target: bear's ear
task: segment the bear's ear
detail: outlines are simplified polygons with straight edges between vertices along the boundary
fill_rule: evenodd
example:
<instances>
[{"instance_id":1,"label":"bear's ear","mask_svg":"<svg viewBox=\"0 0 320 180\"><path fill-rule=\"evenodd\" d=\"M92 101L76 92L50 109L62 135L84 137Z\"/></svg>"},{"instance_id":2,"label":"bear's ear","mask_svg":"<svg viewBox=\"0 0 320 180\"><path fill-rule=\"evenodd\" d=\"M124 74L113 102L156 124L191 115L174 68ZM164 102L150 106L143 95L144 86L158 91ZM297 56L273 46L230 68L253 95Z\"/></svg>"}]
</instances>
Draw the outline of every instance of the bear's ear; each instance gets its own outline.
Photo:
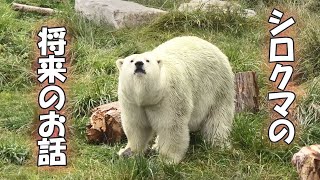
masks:
<instances>
[{"instance_id":1,"label":"bear's ear","mask_svg":"<svg viewBox=\"0 0 320 180\"><path fill-rule=\"evenodd\" d=\"M121 69L121 67L123 63L124 59L118 59L116 62L117 67L120 71Z\"/></svg>"}]
</instances>

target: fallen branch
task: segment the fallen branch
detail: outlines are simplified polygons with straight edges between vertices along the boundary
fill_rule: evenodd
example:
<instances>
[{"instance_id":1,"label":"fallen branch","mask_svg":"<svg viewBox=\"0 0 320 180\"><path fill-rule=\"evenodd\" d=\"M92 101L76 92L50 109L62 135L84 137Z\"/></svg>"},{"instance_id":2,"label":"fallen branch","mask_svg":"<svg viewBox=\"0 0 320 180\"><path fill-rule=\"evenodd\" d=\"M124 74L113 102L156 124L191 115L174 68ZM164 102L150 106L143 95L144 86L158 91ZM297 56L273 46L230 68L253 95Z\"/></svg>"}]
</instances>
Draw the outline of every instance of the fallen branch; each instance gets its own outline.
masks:
<instances>
[{"instance_id":1,"label":"fallen branch","mask_svg":"<svg viewBox=\"0 0 320 180\"><path fill-rule=\"evenodd\" d=\"M50 8L45 8L34 6L26 5L17 3L13 3L12 6L13 9L17 11L30 12L34 12L45 15L51 15L56 12L56 11Z\"/></svg>"}]
</instances>

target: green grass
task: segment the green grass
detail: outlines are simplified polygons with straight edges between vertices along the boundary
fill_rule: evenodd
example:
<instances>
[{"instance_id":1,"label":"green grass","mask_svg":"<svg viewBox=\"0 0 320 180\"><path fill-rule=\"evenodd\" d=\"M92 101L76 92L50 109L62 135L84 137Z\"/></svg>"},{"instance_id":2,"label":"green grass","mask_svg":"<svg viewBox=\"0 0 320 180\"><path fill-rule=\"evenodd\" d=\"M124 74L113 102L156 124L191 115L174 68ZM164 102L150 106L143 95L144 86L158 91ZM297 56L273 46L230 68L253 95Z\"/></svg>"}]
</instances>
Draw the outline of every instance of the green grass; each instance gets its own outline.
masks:
<instances>
[{"instance_id":1,"label":"green grass","mask_svg":"<svg viewBox=\"0 0 320 180\"><path fill-rule=\"evenodd\" d=\"M35 21L35 18L20 18L21 14L18 13L11 10L8 4L1 0L0 13L0 65L0 92L6 90L16 90L29 88L32 84L32 74L30 70L31 66L31 57L29 53L32 48L30 45L31 40L31 36L33 21Z\"/></svg>"},{"instance_id":2,"label":"green grass","mask_svg":"<svg viewBox=\"0 0 320 180\"><path fill-rule=\"evenodd\" d=\"M193 35L207 40L218 46L229 58L234 72L254 70L258 73L261 92L268 92L268 75L262 67L265 61L264 53L266 14L270 9L270 3L277 3L269 0L249 1L243 0L237 1L247 7L256 8L258 16L248 19L231 12L223 13L219 11L183 13L175 11L182 0L134 0L152 7L158 7L170 12L147 25L135 28L116 30L108 26L91 22L75 14L72 7L73 2L60 3L52 0L19 0L18 2L58 9L65 12L54 16L63 20L67 25L74 38L72 46L73 63L71 76L69 80L70 90L68 98L68 110L72 113L71 134L70 140L72 149L69 159L69 169L61 171L37 171L31 150L35 143L30 135L36 102L33 93L35 86L35 76L31 70L33 60L32 47L32 32L36 26L50 18L31 13L13 12L10 7L11 0L0 0L0 139L0 179L297 179L297 175L290 162L292 156L301 146L319 142L320 126L318 120L319 114L318 109L312 107L320 106L319 89L318 52L320 34L317 29L319 22L318 16L314 10L303 8L307 5L303 2L285 1L289 7L298 8L299 17L304 19L306 25L299 29L299 42L303 42L300 53L304 63L299 64L299 70L304 73L302 84L307 89L307 95L301 102L300 108L301 118L305 123L302 136L291 147L276 147L267 142L264 128L268 113L263 110L256 114L246 113L239 114L235 117L234 126L231 134L232 148L226 149L210 148L197 133L192 135L192 141L186 157L183 162L178 165L167 165L160 161L157 155L146 157L135 157L127 159L120 158L115 154L124 143L115 146L86 144L85 135L85 125L89 122L90 110L94 107L104 103L117 100L117 78L118 74L115 64L116 59L135 53L139 53L150 50L167 40L177 36L186 35ZM261 94L262 109L266 108L265 94Z\"/></svg>"},{"instance_id":3,"label":"green grass","mask_svg":"<svg viewBox=\"0 0 320 180\"><path fill-rule=\"evenodd\" d=\"M35 105L36 104L32 101L36 102L33 95L31 94L28 95L19 93L20 92L0 92L0 107L1 111L0 116L0 128L5 128L9 130L19 130L21 131L30 129L30 124L31 124L34 117Z\"/></svg>"},{"instance_id":4,"label":"green grass","mask_svg":"<svg viewBox=\"0 0 320 180\"><path fill-rule=\"evenodd\" d=\"M0 133L0 178L6 165L12 163L17 165L21 165L25 163L31 157L30 144L31 123L33 122L35 106L35 104L30 102L34 101L33 95L30 92L29 95L18 93L20 92L0 92Z\"/></svg>"},{"instance_id":5,"label":"green grass","mask_svg":"<svg viewBox=\"0 0 320 180\"><path fill-rule=\"evenodd\" d=\"M309 86L306 97L304 98L299 106L299 119L304 129L304 133L302 137L303 142L306 144L314 144L320 141L320 120L319 122L320 110L320 81L319 77L317 78L316 78L312 81L305 84L305 86Z\"/></svg>"},{"instance_id":6,"label":"green grass","mask_svg":"<svg viewBox=\"0 0 320 180\"><path fill-rule=\"evenodd\" d=\"M309 0L308 2L307 0L306 6L309 10L313 12L318 13L320 12L320 2L316 0Z\"/></svg>"},{"instance_id":7,"label":"green grass","mask_svg":"<svg viewBox=\"0 0 320 180\"><path fill-rule=\"evenodd\" d=\"M319 25L315 25L312 27L308 27L308 28L305 33L304 38L304 42L306 42L304 47L302 50L302 54L303 54L301 59L300 70L302 74L303 72L303 80L311 80L316 77L320 75L320 34Z\"/></svg>"},{"instance_id":8,"label":"green grass","mask_svg":"<svg viewBox=\"0 0 320 180\"><path fill-rule=\"evenodd\" d=\"M7 140L7 142L1 142L0 147L0 157L3 164L8 163L12 163L21 165L22 164L28 159L30 155L30 151L26 145L22 145L14 143L14 145L11 141Z\"/></svg>"}]
</instances>

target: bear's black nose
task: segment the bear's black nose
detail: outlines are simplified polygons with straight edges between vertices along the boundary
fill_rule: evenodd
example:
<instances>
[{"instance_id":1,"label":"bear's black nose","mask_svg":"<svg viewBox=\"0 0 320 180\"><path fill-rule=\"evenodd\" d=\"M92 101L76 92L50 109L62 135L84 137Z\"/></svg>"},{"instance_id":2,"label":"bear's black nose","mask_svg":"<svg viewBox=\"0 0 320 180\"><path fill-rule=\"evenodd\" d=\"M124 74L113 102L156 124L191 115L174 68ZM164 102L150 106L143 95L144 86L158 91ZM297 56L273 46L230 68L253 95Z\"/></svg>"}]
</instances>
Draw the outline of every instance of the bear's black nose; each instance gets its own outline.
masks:
<instances>
[{"instance_id":1,"label":"bear's black nose","mask_svg":"<svg viewBox=\"0 0 320 180\"><path fill-rule=\"evenodd\" d=\"M135 64L135 65L137 68L141 68L142 67L144 63L141 61L137 61Z\"/></svg>"}]
</instances>

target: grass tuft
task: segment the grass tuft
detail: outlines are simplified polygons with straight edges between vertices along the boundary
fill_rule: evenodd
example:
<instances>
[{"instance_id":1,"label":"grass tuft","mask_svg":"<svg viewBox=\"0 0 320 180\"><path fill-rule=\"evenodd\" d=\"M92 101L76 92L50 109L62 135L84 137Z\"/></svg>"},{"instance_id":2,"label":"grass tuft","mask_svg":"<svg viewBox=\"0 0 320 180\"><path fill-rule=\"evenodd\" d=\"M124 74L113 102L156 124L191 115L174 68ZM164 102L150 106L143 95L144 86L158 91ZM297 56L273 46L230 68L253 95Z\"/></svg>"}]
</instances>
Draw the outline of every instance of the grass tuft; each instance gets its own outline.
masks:
<instances>
[{"instance_id":1,"label":"grass tuft","mask_svg":"<svg viewBox=\"0 0 320 180\"><path fill-rule=\"evenodd\" d=\"M70 102L72 109L74 117L84 116L85 115L89 115L91 109L101 104L105 104L116 100L117 96L117 92L116 85L117 77L99 73L91 76L87 76L78 79L76 83L72 85L73 92L72 95L73 96Z\"/></svg>"},{"instance_id":2,"label":"grass tuft","mask_svg":"<svg viewBox=\"0 0 320 180\"><path fill-rule=\"evenodd\" d=\"M301 54L301 62L299 66L299 71L303 74L302 79L302 81L311 80L316 77L320 75L320 30L316 28L319 26L312 26L314 27L309 27L304 33L302 37L304 42Z\"/></svg>"},{"instance_id":3,"label":"grass tuft","mask_svg":"<svg viewBox=\"0 0 320 180\"><path fill-rule=\"evenodd\" d=\"M311 12L318 13L320 12L320 1L316 0L308 0L310 1L306 3L307 10L308 8Z\"/></svg>"},{"instance_id":4,"label":"grass tuft","mask_svg":"<svg viewBox=\"0 0 320 180\"><path fill-rule=\"evenodd\" d=\"M15 144L6 144L0 143L0 159L4 160L6 162L12 163L16 164L21 165L30 157L30 152L28 148L27 147Z\"/></svg>"},{"instance_id":5,"label":"grass tuft","mask_svg":"<svg viewBox=\"0 0 320 180\"><path fill-rule=\"evenodd\" d=\"M32 102L32 95L25 93L27 94L21 94L20 92L12 93L4 92L0 92L0 111L1 109L0 118L0 128L4 128L11 131L16 131L16 132L20 131L24 132L30 128L30 124L32 123L35 106L29 103Z\"/></svg>"},{"instance_id":6,"label":"grass tuft","mask_svg":"<svg viewBox=\"0 0 320 180\"><path fill-rule=\"evenodd\" d=\"M289 5L297 4L301 4L305 1L303 0L238 0L239 2L243 4L247 7L252 7L250 8L259 6L262 7L269 6L273 6L281 4L291 4Z\"/></svg>"},{"instance_id":7,"label":"grass tuft","mask_svg":"<svg viewBox=\"0 0 320 180\"><path fill-rule=\"evenodd\" d=\"M315 78L313 81L306 83L305 87L306 86L308 86L308 90L305 97L302 100L299 106L299 119L300 123L302 126L303 130L303 134L301 138L303 142L303 144L307 145L314 144L318 143L320 140L320 123L319 119L320 115L320 77L317 77L319 78Z\"/></svg>"},{"instance_id":8,"label":"grass tuft","mask_svg":"<svg viewBox=\"0 0 320 180\"><path fill-rule=\"evenodd\" d=\"M166 31L188 31L195 28L200 29L204 28L209 31L230 33L238 35L242 33L249 28L254 28L255 21L252 19L243 17L238 11L231 12L231 11L224 12L219 9L213 9L207 12L200 11L186 12L172 11L160 17L158 20L151 24L151 28L155 30Z\"/></svg>"},{"instance_id":9,"label":"grass tuft","mask_svg":"<svg viewBox=\"0 0 320 180\"><path fill-rule=\"evenodd\" d=\"M134 2L145 5L146 6L160 9L167 10L177 9L178 8L180 4L187 2L189 1L187 0L156 0L158 1L152 0L131 0Z\"/></svg>"},{"instance_id":10,"label":"grass tuft","mask_svg":"<svg viewBox=\"0 0 320 180\"><path fill-rule=\"evenodd\" d=\"M17 12L11 10L10 5L2 2L1 0L0 13L0 65L0 92L6 90L18 90L25 89L33 85L32 84L31 61L30 63L31 56L30 52L32 48L29 42L33 42L31 38L32 28L33 22L26 21L19 18L21 14Z\"/></svg>"}]
</instances>

